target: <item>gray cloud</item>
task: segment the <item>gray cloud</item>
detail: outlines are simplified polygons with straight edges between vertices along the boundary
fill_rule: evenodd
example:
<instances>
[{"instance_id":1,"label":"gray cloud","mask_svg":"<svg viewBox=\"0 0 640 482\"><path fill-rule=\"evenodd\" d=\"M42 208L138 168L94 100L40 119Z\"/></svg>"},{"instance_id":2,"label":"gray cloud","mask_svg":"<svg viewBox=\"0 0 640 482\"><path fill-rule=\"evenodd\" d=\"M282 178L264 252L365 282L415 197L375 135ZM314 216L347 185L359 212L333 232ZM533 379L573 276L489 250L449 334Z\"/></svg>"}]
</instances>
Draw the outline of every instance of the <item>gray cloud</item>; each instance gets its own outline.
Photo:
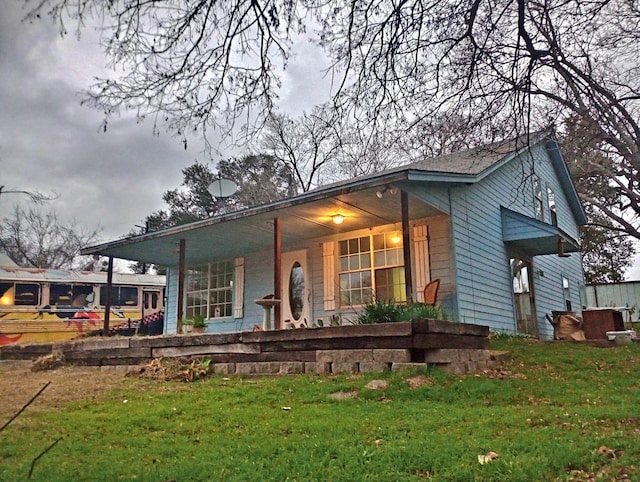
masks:
<instances>
[{"instance_id":1,"label":"gray cloud","mask_svg":"<svg viewBox=\"0 0 640 482\"><path fill-rule=\"evenodd\" d=\"M55 208L63 219L74 219L92 229L101 225L104 240L114 239L126 233L153 211L163 208L162 193L179 185L182 179L181 169L202 158L197 143L186 152L178 139L167 135L153 136L150 123L136 123L135 119L124 117L111 122L106 133L99 130L102 118L99 113L80 105L80 90L87 87L93 75L106 73L102 65L105 61L97 45L97 37L89 32L79 43L74 37L61 39L55 28L45 19L35 24L21 23L22 10L12 2L4 6L0 24L0 71L4 74L0 86L0 182L9 188L34 190L44 193L58 192L61 196L44 208ZM5 195L0 200L0 212L7 214L15 203L26 204L27 198Z\"/></svg>"}]
</instances>

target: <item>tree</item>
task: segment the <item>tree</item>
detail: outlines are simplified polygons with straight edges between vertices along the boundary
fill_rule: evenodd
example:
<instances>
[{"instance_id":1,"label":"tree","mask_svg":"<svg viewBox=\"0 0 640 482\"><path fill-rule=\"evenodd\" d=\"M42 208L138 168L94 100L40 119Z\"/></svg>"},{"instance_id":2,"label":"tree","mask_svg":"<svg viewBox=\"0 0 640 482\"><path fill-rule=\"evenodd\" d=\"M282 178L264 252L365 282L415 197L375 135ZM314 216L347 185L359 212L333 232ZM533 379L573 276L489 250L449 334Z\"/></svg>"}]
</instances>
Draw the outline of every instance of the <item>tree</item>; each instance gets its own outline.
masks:
<instances>
[{"instance_id":1,"label":"tree","mask_svg":"<svg viewBox=\"0 0 640 482\"><path fill-rule=\"evenodd\" d=\"M79 269L94 264L95 259L80 256L80 249L98 241L98 230L89 230L79 227L75 221L65 225L59 218L55 211L51 210L47 212L34 208L24 209L16 205L12 215L3 218L0 228L0 248L20 266L48 269Z\"/></svg>"},{"instance_id":2,"label":"tree","mask_svg":"<svg viewBox=\"0 0 640 482\"><path fill-rule=\"evenodd\" d=\"M167 191L163 194L163 200L168 204L169 208L167 212L158 212L148 225L152 228L165 227L183 224L213 216L221 210L223 200L216 199L208 192L208 187L217 177L207 164L197 162L181 170L184 177L182 184L183 188L178 188Z\"/></svg>"},{"instance_id":3,"label":"tree","mask_svg":"<svg viewBox=\"0 0 640 482\"><path fill-rule=\"evenodd\" d=\"M36 191L19 190L5 189L5 185L0 185L0 196L8 194L22 194L28 196L33 203L40 204L44 203L45 201L49 201L53 199L58 196L56 192L52 196L48 196Z\"/></svg>"},{"instance_id":4,"label":"tree","mask_svg":"<svg viewBox=\"0 0 640 482\"><path fill-rule=\"evenodd\" d=\"M601 142L600 149L611 161L609 182L619 195L616 210L602 204L598 208L610 218L612 227L640 239L640 127L637 122L639 106L640 10L635 2L609 0L546 2L498 0L408 0L401 2L370 0L351 2L343 0L252 0L123 2L108 0L41 0L28 16L34 18L46 9L66 32L65 20L72 18L81 26L92 14L105 22L105 48L116 66L124 66L123 78L104 79L88 92L86 101L105 112L105 121L121 109L133 109L141 118L148 117L183 136L189 131L204 132L213 125L231 128L240 114L260 124L274 113L280 81L278 74L286 68L297 35L308 34L325 50L338 85L333 96L333 107L341 118L399 136L412 132L422 122L449 111L476 120L479 129L490 132L498 121L509 125L503 136L525 133L574 116L592 125ZM306 31L309 24L318 26L317 32Z\"/></svg>"},{"instance_id":5,"label":"tree","mask_svg":"<svg viewBox=\"0 0 640 482\"><path fill-rule=\"evenodd\" d=\"M239 158L220 161L216 167L216 172L207 164L196 162L182 170L183 180L181 187L166 191L163 195L163 200L168 204L168 209L154 212L145 218L145 227L132 230L129 235L140 234L208 218L224 212L229 208L238 209L282 199L292 194L289 172L285 166L272 157L262 154L250 155ZM238 191L227 198L217 198L208 191L210 185L221 177L234 181L239 187Z\"/></svg>"},{"instance_id":6,"label":"tree","mask_svg":"<svg viewBox=\"0 0 640 482\"><path fill-rule=\"evenodd\" d=\"M609 213L614 209L616 216L625 216L619 201L619 194L610 179L614 174L614 164L610 158L600 150L601 142L593 126L576 117L572 117L565 122L565 135L561 138L562 149L577 190L579 197L583 200L589 224L581 228L582 248L582 256L586 282L591 283L617 282L623 280L625 272L632 265L635 249L628 233L615 226Z\"/></svg>"},{"instance_id":7,"label":"tree","mask_svg":"<svg viewBox=\"0 0 640 482\"><path fill-rule=\"evenodd\" d=\"M604 228L599 224L608 221L595 219L600 222L585 226L582 230L582 256L586 284L612 283L624 281L626 270L632 266L635 250L632 242L627 235L621 235L610 229Z\"/></svg>"},{"instance_id":8,"label":"tree","mask_svg":"<svg viewBox=\"0 0 640 482\"><path fill-rule=\"evenodd\" d=\"M236 203L238 207L249 207L260 204L273 202L290 197L296 194L296 183L288 168L274 157L264 154L252 154L239 158L234 158L220 161L217 165L220 177L232 180L238 184L238 190L232 197L232 202Z\"/></svg>"},{"instance_id":9,"label":"tree","mask_svg":"<svg viewBox=\"0 0 640 482\"><path fill-rule=\"evenodd\" d=\"M159 210L145 217L145 227L137 227L129 232L128 236L138 235L210 217L223 212L228 208L239 209L263 203L273 202L295 194L295 189L288 169L276 159L264 154L250 154L243 157L223 160L216 165L217 173L215 173L208 164L195 163L182 170L184 178L182 187L164 192L163 199L169 206L167 210ZM234 181L238 186L238 191L227 199L217 199L208 192L209 185L220 177ZM150 267L141 263L133 263L128 266L136 273L146 273Z\"/></svg>"},{"instance_id":10,"label":"tree","mask_svg":"<svg viewBox=\"0 0 640 482\"><path fill-rule=\"evenodd\" d=\"M322 183L322 171L330 165L334 164L342 147L340 133L339 121L331 110L325 107L316 107L309 113L303 113L299 118L295 119L283 114L271 114L266 123L261 139L260 147L280 162L285 165L292 174L296 186L305 192Z\"/></svg>"}]
</instances>

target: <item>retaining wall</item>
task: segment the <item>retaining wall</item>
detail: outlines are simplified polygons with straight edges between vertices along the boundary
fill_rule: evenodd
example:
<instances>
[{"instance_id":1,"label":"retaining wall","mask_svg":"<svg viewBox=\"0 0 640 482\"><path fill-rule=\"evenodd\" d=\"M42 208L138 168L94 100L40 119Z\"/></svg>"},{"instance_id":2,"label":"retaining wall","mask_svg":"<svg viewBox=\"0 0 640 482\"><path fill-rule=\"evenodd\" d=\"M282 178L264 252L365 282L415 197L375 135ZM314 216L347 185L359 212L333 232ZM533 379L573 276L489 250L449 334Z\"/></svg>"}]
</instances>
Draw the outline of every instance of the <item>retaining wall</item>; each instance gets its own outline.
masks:
<instances>
[{"instance_id":1,"label":"retaining wall","mask_svg":"<svg viewBox=\"0 0 640 482\"><path fill-rule=\"evenodd\" d=\"M245 332L225 334L171 335L142 337L87 338L63 343L22 345L16 344L0 347L0 360L33 359L56 352L62 354L66 362L74 364L105 366L141 364L155 358L169 357L185 359L210 358L215 372L230 374L349 373L404 369L411 367L439 366L450 372L465 373L483 369L491 363L492 357L489 351L489 327L428 319L421 319L403 323L391 323L270 331Z\"/></svg>"}]
</instances>

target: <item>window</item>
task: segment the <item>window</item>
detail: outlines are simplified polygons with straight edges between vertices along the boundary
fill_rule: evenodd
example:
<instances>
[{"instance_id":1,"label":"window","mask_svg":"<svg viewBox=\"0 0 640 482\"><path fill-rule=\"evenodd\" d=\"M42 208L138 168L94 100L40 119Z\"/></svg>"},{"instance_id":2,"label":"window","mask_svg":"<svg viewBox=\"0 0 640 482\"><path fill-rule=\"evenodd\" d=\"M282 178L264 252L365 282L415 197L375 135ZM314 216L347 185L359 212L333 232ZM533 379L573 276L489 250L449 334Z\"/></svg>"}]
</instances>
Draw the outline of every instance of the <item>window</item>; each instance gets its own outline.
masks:
<instances>
[{"instance_id":1,"label":"window","mask_svg":"<svg viewBox=\"0 0 640 482\"><path fill-rule=\"evenodd\" d=\"M571 296L569 281L566 277L562 276L562 281L563 293L565 301L565 306L567 311L572 311L572 307Z\"/></svg>"},{"instance_id":2,"label":"window","mask_svg":"<svg viewBox=\"0 0 640 482\"><path fill-rule=\"evenodd\" d=\"M550 217L550 221L552 225L557 227L558 224L557 219L557 211L555 199L555 193L551 188L547 188L548 202Z\"/></svg>"},{"instance_id":3,"label":"window","mask_svg":"<svg viewBox=\"0 0 640 482\"><path fill-rule=\"evenodd\" d=\"M86 305L88 300L90 301L92 297L90 295L93 291L92 286L88 285L56 284L51 284L50 289L49 303L53 305L59 305L76 306L80 307Z\"/></svg>"},{"instance_id":4,"label":"window","mask_svg":"<svg viewBox=\"0 0 640 482\"><path fill-rule=\"evenodd\" d=\"M544 219L543 205L542 192L542 187L541 182L538 176L534 174L533 177L534 204L534 206L536 219L543 221Z\"/></svg>"},{"instance_id":5,"label":"window","mask_svg":"<svg viewBox=\"0 0 640 482\"><path fill-rule=\"evenodd\" d=\"M406 302L406 287L404 275L404 263L402 245L402 237L395 232L390 232L345 240L339 242L339 272L341 305L360 305L371 302L374 298L386 302Z\"/></svg>"},{"instance_id":6,"label":"window","mask_svg":"<svg viewBox=\"0 0 640 482\"><path fill-rule=\"evenodd\" d=\"M26 283L0 283L0 305L31 306L37 306L40 301L40 287L38 284Z\"/></svg>"},{"instance_id":7,"label":"window","mask_svg":"<svg viewBox=\"0 0 640 482\"><path fill-rule=\"evenodd\" d=\"M204 315L206 319L232 317L232 295L234 263L229 260L188 267L186 277L186 318L192 318L196 315Z\"/></svg>"},{"instance_id":8,"label":"window","mask_svg":"<svg viewBox=\"0 0 640 482\"><path fill-rule=\"evenodd\" d=\"M110 301L111 306L138 306L138 287L112 286ZM104 307L107 299L106 294L106 286L101 286L100 291L100 297L101 303Z\"/></svg>"},{"instance_id":9,"label":"window","mask_svg":"<svg viewBox=\"0 0 640 482\"><path fill-rule=\"evenodd\" d=\"M144 306L145 310L149 309L150 305L153 310L158 309L159 294L156 292L144 292ZM151 304L150 302L151 299Z\"/></svg>"}]
</instances>

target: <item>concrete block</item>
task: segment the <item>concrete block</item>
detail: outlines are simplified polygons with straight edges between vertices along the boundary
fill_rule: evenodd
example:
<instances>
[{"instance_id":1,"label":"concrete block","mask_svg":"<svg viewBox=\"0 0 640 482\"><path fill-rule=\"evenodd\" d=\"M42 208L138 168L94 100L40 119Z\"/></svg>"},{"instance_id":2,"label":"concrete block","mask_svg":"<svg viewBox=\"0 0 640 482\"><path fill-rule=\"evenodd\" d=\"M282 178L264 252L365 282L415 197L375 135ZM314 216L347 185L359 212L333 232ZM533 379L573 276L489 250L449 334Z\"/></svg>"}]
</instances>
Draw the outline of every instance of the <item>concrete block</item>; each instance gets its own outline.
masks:
<instances>
[{"instance_id":1,"label":"concrete block","mask_svg":"<svg viewBox=\"0 0 640 482\"><path fill-rule=\"evenodd\" d=\"M240 363L236 363L236 373L246 375L260 375L277 374L280 369L280 362L244 362Z\"/></svg>"},{"instance_id":2,"label":"concrete block","mask_svg":"<svg viewBox=\"0 0 640 482\"><path fill-rule=\"evenodd\" d=\"M304 373L309 374L329 374L331 371L331 367L330 363L322 362L304 362Z\"/></svg>"},{"instance_id":3,"label":"concrete block","mask_svg":"<svg viewBox=\"0 0 640 482\"><path fill-rule=\"evenodd\" d=\"M411 369L425 369L429 366L425 363L421 363L413 362L405 363L395 362L391 364L391 370L394 371L399 371Z\"/></svg>"},{"instance_id":4,"label":"concrete block","mask_svg":"<svg viewBox=\"0 0 640 482\"><path fill-rule=\"evenodd\" d=\"M453 363L467 361L469 360L469 350L463 349L431 349L429 350L425 350L425 362L430 363Z\"/></svg>"},{"instance_id":5,"label":"concrete block","mask_svg":"<svg viewBox=\"0 0 640 482\"><path fill-rule=\"evenodd\" d=\"M376 362L390 363L397 362L402 363L406 363L411 361L411 351L408 349L373 349L373 360Z\"/></svg>"},{"instance_id":6,"label":"concrete block","mask_svg":"<svg viewBox=\"0 0 640 482\"><path fill-rule=\"evenodd\" d=\"M484 362L491 360L491 351L489 350L470 350L469 355L469 360L472 361L486 361Z\"/></svg>"},{"instance_id":7,"label":"concrete block","mask_svg":"<svg viewBox=\"0 0 640 482\"><path fill-rule=\"evenodd\" d=\"M469 367L469 362L456 362L452 363L444 364L437 366L446 373L454 375L462 375L466 374L470 372Z\"/></svg>"},{"instance_id":8,"label":"concrete block","mask_svg":"<svg viewBox=\"0 0 640 482\"><path fill-rule=\"evenodd\" d=\"M213 365L213 373L218 374L222 374L226 375L231 374L235 374L236 372L236 364L234 363L216 363L214 364Z\"/></svg>"},{"instance_id":9,"label":"concrete block","mask_svg":"<svg viewBox=\"0 0 640 482\"><path fill-rule=\"evenodd\" d=\"M366 372L380 372L389 371L391 363L379 362L359 362L359 372L363 373Z\"/></svg>"},{"instance_id":10,"label":"concrete block","mask_svg":"<svg viewBox=\"0 0 640 482\"><path fill-rule=\"evenodd\" d=\"M96 338L98 339L84 340L72 343L65 346L65 350L81 350L85 351L90 350L99 350L122 349L128 349L130 346L130 338Z\"/></svg>"},{"instance_id":11,"label":"concrete block","mask_svg":"<svg viewBox=\"0 0 640 482\"><path fill-rule=\"evenodd\" d=\"M358 373L358 362L332 362L331 365L331 373L336 374L354 374Z\"/></svg>"},{"instance_id":12,"label":"concrete block","mask_svg":"<svg viewBox=\"0 0 640 482\"><path fill-rule=\"evenodd\" d=\"M293 374L300 374L304 373L305 369L304 362L280 362L280 368L278 374L282 375Z\"/></svg>"},{"instance_id":13,"label":"concrete block","mask_svg":"<svg viewBox=\"0 0 640 482\"><path fill-rule=\"evenodd\" d=\"M373 349L356 349L350 350L347 349L343 350L316 350L316 361L320 362L339 363L352 363L374 361L373 354Z\"/></svg>"}]
</instances>

